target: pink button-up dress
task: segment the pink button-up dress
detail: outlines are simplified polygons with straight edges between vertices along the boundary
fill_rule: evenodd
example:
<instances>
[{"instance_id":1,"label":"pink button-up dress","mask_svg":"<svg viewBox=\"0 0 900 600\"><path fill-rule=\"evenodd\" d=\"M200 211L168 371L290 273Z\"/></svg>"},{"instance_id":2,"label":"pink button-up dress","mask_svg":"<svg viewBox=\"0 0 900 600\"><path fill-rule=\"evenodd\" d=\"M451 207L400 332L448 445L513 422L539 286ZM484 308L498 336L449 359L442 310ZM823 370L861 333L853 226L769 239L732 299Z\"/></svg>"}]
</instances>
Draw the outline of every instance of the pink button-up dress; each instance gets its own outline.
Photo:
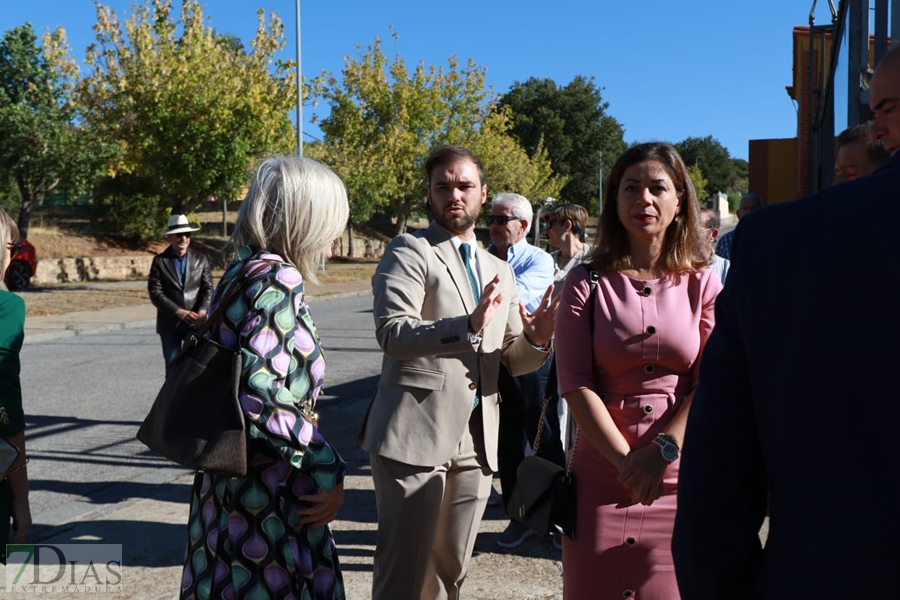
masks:
<instances>
[{"instance_id":1,"label":"pink button-up dress","mask_svg":"<svg viewBox=\"0 0 900 600\"><path fill-rule=\"evenodd\" d=\"M633 450L647 445L665 428L696 384L701 353L714 324L714 301L722 285L708 268L692 274L672 275L649 281L631 279L615 271L601 271L597 287L593 332L589 325L588 299L590 283L587 270L579 267L571 272L565 283L556 322L557 368L561 395L581 389L595 390ZM672 463L665 472L666 494L649 506L632 503L631 492L617 482L618 471L584 437L577 448L573 468L577 483L577 519L575 540L563 540L564 598L592 600L632 598L642 600L679 598L670 547L675 513L679 460Z\"/></svg>"}]
</instances>

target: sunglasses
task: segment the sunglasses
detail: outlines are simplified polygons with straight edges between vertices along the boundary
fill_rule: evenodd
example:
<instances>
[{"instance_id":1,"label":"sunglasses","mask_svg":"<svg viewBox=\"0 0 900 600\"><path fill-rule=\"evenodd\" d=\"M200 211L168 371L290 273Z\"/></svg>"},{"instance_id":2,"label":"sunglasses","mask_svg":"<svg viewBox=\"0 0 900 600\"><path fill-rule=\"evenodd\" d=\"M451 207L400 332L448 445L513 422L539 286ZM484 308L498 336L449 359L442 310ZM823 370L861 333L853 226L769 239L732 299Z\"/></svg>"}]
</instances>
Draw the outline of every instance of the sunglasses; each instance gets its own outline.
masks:
<instances>
[{"instance_id":1,"label":"sunglasses","mask_svg":"<svg viewBox=\"0 0 900 600\"><path fill-rule=\"evenodd\" d=\"M14 258L21 250L22 246L22 242L21 241L9 242L6 247L9 249L10 255L10 259Z\"/></svg>"},{"instance_id":2,"label":"sunglasses","mask_svg":"<svg viewBox=\"0 0 900 600\"><path fill-rule=\"evenodd\" d=\"M181 233L172 234L175 235L177 237L182 237L191 238L191 233L189 232L179 232Z\"/></svg>"},{"instance_id":3,"label":"sunglasses","mask_svg":"<svg viewBox=\"0 0 900 600\"><path fill-rule=\"evenodd\" d=\"M489 226L495 224L505 226L512 220L522 220L521 218L516 216L496 215L491 215L486 217L486 221Z\"/></svg>"}]
</instances>

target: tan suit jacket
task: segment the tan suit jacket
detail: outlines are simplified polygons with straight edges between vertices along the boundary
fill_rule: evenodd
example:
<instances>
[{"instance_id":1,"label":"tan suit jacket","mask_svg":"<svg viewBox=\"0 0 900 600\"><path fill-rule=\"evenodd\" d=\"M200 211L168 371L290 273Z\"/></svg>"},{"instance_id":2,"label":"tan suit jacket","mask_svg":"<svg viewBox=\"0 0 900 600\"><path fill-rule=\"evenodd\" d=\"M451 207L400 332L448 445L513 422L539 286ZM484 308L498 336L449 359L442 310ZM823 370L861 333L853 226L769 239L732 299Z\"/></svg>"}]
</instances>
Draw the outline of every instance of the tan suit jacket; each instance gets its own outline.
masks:
<instances>
[{"instance_id":1,"label":"tan suit jacket","mask_svg":"<svg viewBox=\"0 0 900 600\"><path fill-rule=\"evenodd\" d=\"M463 262L448 232L433 223L427 230L398 236L389 245L373 277L374 313L377 340L384 352L382 376L363 423L359 441L366 451L411 465L438 466L452 458L468 424L479 381L482 398L478 410L482 410L485 453L490 469L497 470L497 439L499 420L497 381L501 361L515 376L538 369L548 354L533 347L523 335L514 273L508 264L480 249L476 250L482 286L500 274L499 290L504 300L483 332L483 341L474 345L468 337L468 316L476 306Z\"/></svg>"}]
</instances>

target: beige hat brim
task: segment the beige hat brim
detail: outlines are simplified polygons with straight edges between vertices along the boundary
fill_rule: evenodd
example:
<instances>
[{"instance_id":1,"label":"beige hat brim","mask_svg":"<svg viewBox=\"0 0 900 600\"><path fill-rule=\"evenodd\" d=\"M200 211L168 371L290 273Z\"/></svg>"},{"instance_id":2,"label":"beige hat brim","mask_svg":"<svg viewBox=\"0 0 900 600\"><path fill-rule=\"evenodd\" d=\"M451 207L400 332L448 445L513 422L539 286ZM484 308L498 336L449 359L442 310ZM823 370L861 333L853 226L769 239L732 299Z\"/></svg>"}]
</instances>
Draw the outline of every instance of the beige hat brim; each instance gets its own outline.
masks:
<instances>
[{"instance_id":1,"label":"beige hat brim","mask_svg":"<svg viewBox=\"0 0 900 600\"><path fill-rule=\"evenodd\" d=\"M182 226L166 231L166 235L181 233L190 232L195 232L200 230L200 228L192 228L189 226Z\"/></svg>"}]
</instances>

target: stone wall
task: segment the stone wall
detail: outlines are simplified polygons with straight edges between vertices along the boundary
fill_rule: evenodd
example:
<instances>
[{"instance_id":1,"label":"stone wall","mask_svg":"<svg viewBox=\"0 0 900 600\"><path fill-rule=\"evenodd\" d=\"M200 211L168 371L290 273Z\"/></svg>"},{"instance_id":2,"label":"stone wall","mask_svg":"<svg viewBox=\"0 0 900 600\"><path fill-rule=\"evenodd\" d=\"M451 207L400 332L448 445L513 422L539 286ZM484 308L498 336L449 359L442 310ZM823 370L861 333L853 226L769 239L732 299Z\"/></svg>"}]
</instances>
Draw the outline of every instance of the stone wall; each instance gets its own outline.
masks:
<instances>
[{"instance_id":1,"label":"stone wall","mask_svg":"<svg viewBox=\"0 0 900 600\"><path fill-rule=\"evenodd\" d=\"M153 256L149 255L131 256L61 258L39 258L35 275L32 280L33 284L98 281L105 280L124 280L145 279L149 274ZM386 242L359 237L354 237L353 258L379 258L383 255ZM207 253L213 269L222 269L227 266L225 253L221 252ZM346 234L335 243L334 256L348 256L349 246Z\"/></svg>"},{"instance_id":2,"label":"stone wall","mask_svg":"<svg viewBox=\"0 0 900 600\"><path fill-rule=\"evenodd\" d=\"M32 281L34 284L51 283L138 279L145 278L149 275L152 259L151 255L141 256L91 257L39 259L36 271Z\"/></svg>"}]
</instances>

